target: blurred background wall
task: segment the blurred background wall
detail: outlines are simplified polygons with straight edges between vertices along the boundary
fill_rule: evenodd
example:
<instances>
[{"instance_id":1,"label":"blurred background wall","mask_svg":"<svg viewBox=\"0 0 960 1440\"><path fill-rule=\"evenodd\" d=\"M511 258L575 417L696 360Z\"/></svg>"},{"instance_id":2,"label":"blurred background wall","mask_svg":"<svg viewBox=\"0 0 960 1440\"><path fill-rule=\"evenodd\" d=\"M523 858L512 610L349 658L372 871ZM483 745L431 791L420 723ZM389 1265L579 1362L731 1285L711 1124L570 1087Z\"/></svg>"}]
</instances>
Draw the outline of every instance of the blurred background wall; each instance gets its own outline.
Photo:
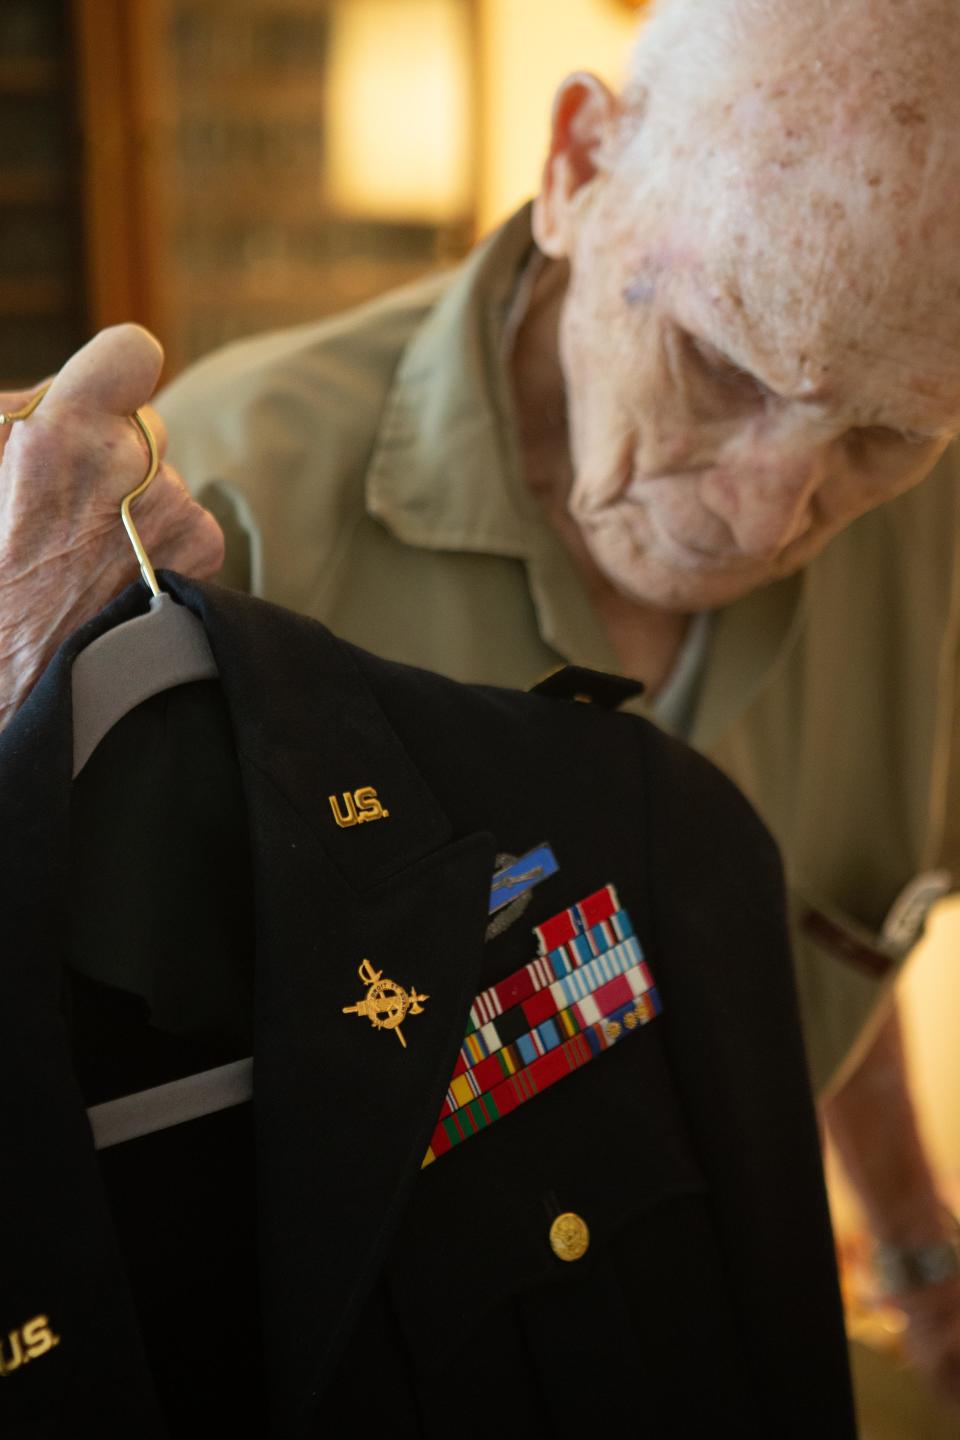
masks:
<instances>
[{"instance_id":1,"label":"blurred background wall","mask_svg":"<svg viewBox=\"0 0 960 1440\"><path fill-rule=\"evenodd\" d=\"M102 325L134 318L155 331L168 349L167 379L192 358L234 337L331 313L453 260L536 189L555 84L570 70L587 67L616 83L643 4L625 0L4 0L0 33L0 124L5 140L0 166L0 389L28 385L54 370L81 341ZM931 1148L960 1208L960 902L943 905L902 986L917 1094ZM856 1249L858 1216L840 1180L833 1182L838 1223Z\"/></svg>"},{"instance_id":2,"label":"blurred background wall","mask_svg":"<svg viewBox=\"0 0 960 1440\"><path fill-rule=\"evenodd\" d=\"M0 118L8 143L0 169L0 385L19 385L56 367L84 335L121 318L135 318L156 332L168 349L168 378L192 358L233 337L343 309L460 256L476 237L529 195L538 175L554 84L569 69L587 65L616 80L637 14L625 0L449 0L5 0L0 45Z\"/></svg>"}]
</instances>

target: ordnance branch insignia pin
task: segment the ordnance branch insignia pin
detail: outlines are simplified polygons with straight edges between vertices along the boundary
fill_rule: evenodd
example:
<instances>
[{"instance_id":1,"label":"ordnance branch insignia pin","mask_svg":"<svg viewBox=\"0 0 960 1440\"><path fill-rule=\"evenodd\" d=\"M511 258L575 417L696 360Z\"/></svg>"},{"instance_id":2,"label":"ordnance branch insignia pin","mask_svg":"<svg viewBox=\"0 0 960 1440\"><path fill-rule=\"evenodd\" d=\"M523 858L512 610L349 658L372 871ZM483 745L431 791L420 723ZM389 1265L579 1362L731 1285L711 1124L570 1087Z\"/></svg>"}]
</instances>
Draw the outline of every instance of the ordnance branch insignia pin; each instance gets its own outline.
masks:
<instances>
[{"instance_id":1,"label":"ordnance branch insignia pin","mask_svg":"<svg viewBox=\"0 0 960 1440\"><path fill-rule=\"evenodd\" d=\"M408 991L394 981L383 977L383 972L374 970L369 960L364 958L358 970L361 981L369 987L365 998L354 1005L343 1007L343 1014L352 1013L367 1016L374 1028L393 1029L405 1049L406 1043L400 1027L409 1015L420 1014L429 996L417 994L415 990Z\"/></svg>"}]
</instances>

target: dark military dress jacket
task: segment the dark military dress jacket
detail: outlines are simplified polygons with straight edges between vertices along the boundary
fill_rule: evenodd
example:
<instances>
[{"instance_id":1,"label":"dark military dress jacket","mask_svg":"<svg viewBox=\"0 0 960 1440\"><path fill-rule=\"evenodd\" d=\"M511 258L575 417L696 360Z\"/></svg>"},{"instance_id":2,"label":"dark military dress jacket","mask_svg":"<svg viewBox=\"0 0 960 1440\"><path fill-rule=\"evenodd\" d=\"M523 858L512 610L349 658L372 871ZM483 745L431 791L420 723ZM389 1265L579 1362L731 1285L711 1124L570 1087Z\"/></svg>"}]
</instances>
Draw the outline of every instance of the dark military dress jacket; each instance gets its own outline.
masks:
<instances>
[{"instance_id":1,"label":"dark military dress jacket","mask_svg":"<svg viewBox=\"0 0 960 1440\"><path fill-rule=\"evenodd\" d=\"M854 1435L839 1299L816 1131L804 1066L782 912L780 862L768 835L737 791L703 759L635 716L543 695L470 687L376 658L336 640L324 627L263 603L167 575L164 583L204 624L221 678L183 685L148 700L115 725L72 784L70 661L97 635L143 611L142 591L130 590L65 645L0 740L0 1433L4 1437L340 1436L359 1425L393 1436L692 1436L726 1423L740 1436ZM550 956L573 968L592 934L642 958L648 998L595 1024L576 1006L546 1022L549 986L531 1000L525 1037L513 1024L516 976L535 975ZM95 1150L88 1111L121 1097L253 1057L253 1099ZM491 918L491 878L507 858L550 846L558 868ZM529 1047L577 1011L584 1034ZM513 1100L491 1105L490 1065L500 1063Z\"/></svg>"}]
</instances>

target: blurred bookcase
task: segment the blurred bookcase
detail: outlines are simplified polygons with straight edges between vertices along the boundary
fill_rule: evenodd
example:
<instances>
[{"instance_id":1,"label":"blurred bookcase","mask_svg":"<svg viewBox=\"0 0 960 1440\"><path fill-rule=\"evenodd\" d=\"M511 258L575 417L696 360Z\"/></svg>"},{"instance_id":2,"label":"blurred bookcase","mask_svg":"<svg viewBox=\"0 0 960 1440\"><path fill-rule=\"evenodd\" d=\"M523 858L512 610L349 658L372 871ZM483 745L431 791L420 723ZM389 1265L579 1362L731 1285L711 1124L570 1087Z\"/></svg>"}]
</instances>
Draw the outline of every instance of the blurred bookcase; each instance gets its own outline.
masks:
<instances>
[{"instance_id":1,"label":"blurred bookcase","mask_svg":"<svg viewBox=\"0 0 960 1440\"><path fill-rule=\"evenodd\" d=\"M17 386L47 375L74 348L84 333L85 314L77 143L72 77L72 61L64 0L4 0L0 30L0 132L5 136L0 164L0 385Z\"/></svg>"},{"instance_id":2,"label":"blurred bookcase","mask_svg":"<svg viewBox=\"0 0 960 1440\"><path fill-rule=\"evenodd\" d=\"M475 235L476 0L4 0L0 45L0 110L7 138L0 173L0 387L25 385L56 368L84 337L104 325L131 318L153 329L166 346L168 377L201 353L242 335L312 319L354 305L462 255ZM399 188L391 141L413 156L412 179Z\"/></svg>"}]
</instances>

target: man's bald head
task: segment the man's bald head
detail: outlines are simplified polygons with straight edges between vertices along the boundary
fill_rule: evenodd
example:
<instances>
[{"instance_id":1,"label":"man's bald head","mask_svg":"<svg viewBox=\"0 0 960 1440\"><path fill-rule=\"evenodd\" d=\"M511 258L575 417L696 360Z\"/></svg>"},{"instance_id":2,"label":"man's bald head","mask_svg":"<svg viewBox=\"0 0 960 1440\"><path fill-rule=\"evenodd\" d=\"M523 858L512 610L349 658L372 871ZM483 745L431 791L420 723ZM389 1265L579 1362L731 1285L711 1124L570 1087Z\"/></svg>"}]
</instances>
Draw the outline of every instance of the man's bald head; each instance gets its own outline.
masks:
<instances>
[{"instance_id":1,"label":"man's bald head","mask_svg":"<svg viewBox=\"0 0 960 1440\"><path fill-rule=\"evenodd\" d=\"M955 369L960 359L945 352L960 345L960 276L955 279L960 228L960 34L955 4L904 0L816 0L802 7L777 0L662 0L639 36L624 97L620 158L628 185L687 219L728 262L725 287L730 305L761 306L771 315L766 356L790 385L821 383L822 375L789 373L803 355L841 342L853 348L874 342L877 323L904 339L911 332L942 339L946 351L933 359L938 369ZM796 339L794 326L781 338L778 318L803 306L811 343L792 354L777 353L777 346Z\"/></svg>"},{"instance_id":2,"label":"man's bald head","mask_svg":"<svg viewBox=\"0 0 960 1440\"><path fill-rule=\"evenodd\" d=\"M895 105L911 95L924 97L942 92L942 101L953 100L958 49L955 0L809 0L801 6L793 0L654 0L640 28L628 65L627 91L646 91L665 106L673 96L686 111L694 100L712 95L727 100L758 78L773 78L808 61L823 63L824 94L839 79L846 93ZM876 88L876 70L882 73L882 85Z\"/></svg>"},{"instance_id":3,"label":"man's bald head","mask_svg":"<svg viewBox=\"0 0 960 1440\"><path fill-rule=\"evenodd\" d=\"M776 0L663 0L642 30L623 97L615 98L590 76L572 77L560 91L536 224L540 246L571 267L560 335L575 472L569 505L602 568L625 591L668 607L713 605L806 563L842 525L920 479L960 424L960 167L959 28L946 0L848 0L789 6Z\"/></svg>"}]
</instances>

